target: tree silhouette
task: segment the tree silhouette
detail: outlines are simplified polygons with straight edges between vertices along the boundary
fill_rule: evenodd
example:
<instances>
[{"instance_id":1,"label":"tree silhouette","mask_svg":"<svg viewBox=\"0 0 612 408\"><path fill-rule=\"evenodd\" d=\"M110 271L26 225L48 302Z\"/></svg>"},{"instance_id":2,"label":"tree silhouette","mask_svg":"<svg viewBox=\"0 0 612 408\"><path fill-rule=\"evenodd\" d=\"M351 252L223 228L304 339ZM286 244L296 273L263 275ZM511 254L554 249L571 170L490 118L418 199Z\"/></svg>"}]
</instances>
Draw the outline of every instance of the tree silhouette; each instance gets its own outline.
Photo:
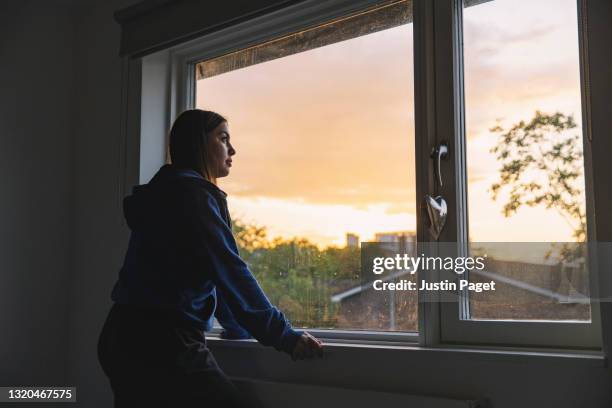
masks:
<instances>
[{"instance_id":1,"label":"tree silhouette","mask_svg":"<svg viewBox=\"0 0 612 408\"><path fill-rule=\"evenodd\" d=\"M536 111L534 117L527 122L522 120L506 130L498 125L489 131L499 134L497 145L490 150L502 165L499 172L499 181L491 185L490 190L493 199L496 201L502 191L508 191L508 198L503 207L503 213L507 218L514 214L523 206L533 207L542 205L549 209L554 209L566 220L573 230L573 237L576 242L584 242L586 238L586 217L584 205L583 164L583 153L580 144L580 136L567 132L577 127L572 115L560 113L548 114Z\"/></svg>"}]
</instances>

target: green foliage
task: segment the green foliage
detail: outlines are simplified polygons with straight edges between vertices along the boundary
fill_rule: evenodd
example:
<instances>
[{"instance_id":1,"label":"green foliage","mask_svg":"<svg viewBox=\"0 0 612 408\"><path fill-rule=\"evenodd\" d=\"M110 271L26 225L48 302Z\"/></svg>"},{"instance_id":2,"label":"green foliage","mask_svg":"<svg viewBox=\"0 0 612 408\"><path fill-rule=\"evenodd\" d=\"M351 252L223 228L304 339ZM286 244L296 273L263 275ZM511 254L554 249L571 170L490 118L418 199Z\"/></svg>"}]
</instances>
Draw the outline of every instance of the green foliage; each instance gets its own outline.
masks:
<instances>
[{"instance_id":1,"label":"green foliage","mask_svg":"<svg viewBox=\"0 0 612 408\"><path fill-rule=\"evenodd\" d=\"M240 220L235 220L232 224L233 233L239 247L244 251L251 252L258 248L264 248L267 244L267 233L265 228L243 224Z\"/></svg>"},{"instance_id":2,"label":"green foliage","mask_svg":"<svg viewBox=\"0 0 612 408\"><path fill-rule=\"evenodd\" d=\"M558 211L572 227L574 239L578 242L584 242L586 238L586 216L584 206L584 195L582 178L583 156L579 136L568 132L577 127L572 115L565 115L561 113L548 114L536 111L534 117L528 122L520 121L508 129L497 126L489 130L499 134L498 143L491 151L502 164L499 174L499 181L491 185L490 193L495 201L503 190L508 193L508 198L503 207L503 214L508 217L514 214L523 206L533 207L541 205Z\"/></svg>"},{"instance_id":3,"label":"green foliage","mask_svg":"<svg viewBox=\"0 0 612 408\"><path fill-rule=\"evenodd\" d=\"M358 282L359 276L360 254L358 248L342 248L328 247L320 249L305 238L284 239L280 238L268 239L267 228L243 223L236 219L233 224L234 233L241 255L272 302L285 312L294 324L301 327L335 327L338 310L338 305L331 302L331 297L339 282L350 280Z\"/></svg>"}]
</instances>

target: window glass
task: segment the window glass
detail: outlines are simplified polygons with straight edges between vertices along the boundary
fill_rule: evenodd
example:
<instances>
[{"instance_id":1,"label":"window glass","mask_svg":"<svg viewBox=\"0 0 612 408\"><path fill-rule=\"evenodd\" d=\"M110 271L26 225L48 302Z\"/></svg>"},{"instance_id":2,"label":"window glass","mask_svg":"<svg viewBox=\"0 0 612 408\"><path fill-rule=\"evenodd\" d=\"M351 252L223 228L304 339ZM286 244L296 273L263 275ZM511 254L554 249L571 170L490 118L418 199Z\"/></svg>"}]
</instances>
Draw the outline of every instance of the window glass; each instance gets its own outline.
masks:
<instances>
[{"instance_id":1,"label":"window glass","mask_svg":"<svg viewBox=\"0 0 612 408\"><path fill-rule=\"evenodd\" d=\"M580 243L586 240L585 193L577 15L576 0L494 0L465 8L463 14L464 44L469 234L472 252L489 255L488 269L485 274L471 274L474 281L498 280L497 291L471 295L470 314L473 319L550 320L590 320L586 252Z\"/></svg>"},{"instance_id":2,"label":"window glass","mask_svg":"<svg viewBox=\"0 0 612 408\"><path fill-rule=\"evenodd\" d=\"M417 331L417 304L415 292L396 294L360 288L360 241L383 241L400 245L415 238L415 189L412 3L408 1L399 1L253 47L199 63L196 67L196 108L217 111L227 117L232 141L237 151L230 176L219 180L220 187L226 192L241 253L269 297L299 327L387 331Z\"/></svg>"}]
</instances>

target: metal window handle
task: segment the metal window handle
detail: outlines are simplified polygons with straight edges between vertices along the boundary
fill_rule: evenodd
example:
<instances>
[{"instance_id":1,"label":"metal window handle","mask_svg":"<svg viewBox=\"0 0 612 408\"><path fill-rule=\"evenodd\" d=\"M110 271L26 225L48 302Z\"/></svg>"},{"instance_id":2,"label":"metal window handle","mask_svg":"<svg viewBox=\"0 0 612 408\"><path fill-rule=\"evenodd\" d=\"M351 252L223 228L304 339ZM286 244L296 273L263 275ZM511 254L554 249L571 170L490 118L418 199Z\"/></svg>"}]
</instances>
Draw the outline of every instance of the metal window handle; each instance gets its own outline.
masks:
<instances>
[{"instance_id":1,"label":"metal window handle","mask_svg":"<svg viewBox=\"0 0 612 408\"><path fill-rule=\"evenodd\" d=\"M448 146L443 142L442 142L432 150L431 157L435 160L434 167L436 174L438 180L439 186L443 186L443 182L441 168L441 160L448 157Z\"/></svg>"},{"instance_id":2,"label":"metal window handle","mask_svg":"<svg viewBox=\"0 0 612 408\"><path fill-rule=\"evenodd\" d=\"M439 196L434 198L429 195L425 195L425 200L428 214L430 222L430 226L429 230L434 240L438 240L439 237L444 227L446 221L447 215L447 206L446 202L443 197Z\"/></svg>"}]
</instances>

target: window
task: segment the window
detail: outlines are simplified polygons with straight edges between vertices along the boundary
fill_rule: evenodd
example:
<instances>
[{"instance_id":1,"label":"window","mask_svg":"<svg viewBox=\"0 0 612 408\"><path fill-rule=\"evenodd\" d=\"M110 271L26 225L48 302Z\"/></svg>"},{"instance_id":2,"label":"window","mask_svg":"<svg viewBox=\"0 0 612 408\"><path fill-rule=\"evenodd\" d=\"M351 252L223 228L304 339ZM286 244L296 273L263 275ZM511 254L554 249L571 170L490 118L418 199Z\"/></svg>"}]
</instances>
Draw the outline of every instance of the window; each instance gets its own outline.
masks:
<instances>
[{"instance_id":1,"label":"window","mask_svg":"<svg viewBox=\"0 0 612 408\"><path fill-rule=\"evenodd\" d=\"M416 228L415 204L413 58L411 1L399 1L332 21L319 26L201 62L195 66L196 88L196 108L217 110L228 117L233 142L238 151L230 177L220 180L221 187L227 192L241 253L273 303L279 306L296 326L307 328L407 332L417 330L417 293L376 292L370 287L360 287L360 241L399 243L404 240L414 241Z\"/></svg>"},{"instance_id":2,"label":"window","mask_svg":"<svg viewBox=\"0 0 612 408\"><path fill-rule=\"evenodd\" d=\"M451 343L508 346L598 348L599 344L599 309L588 297L594 272L583 243L588 240L591 213L586 210L591 188L589 177L589 144L583 140L579 36L575 1L539 0L357 1L304 2L278 14L172 49L173 113L191 107L215 110L227 116L237 153L231 176L219 184L228 193L240 250L269 296L297 326L323 331L322 336L367 339L418 340L423 344ZM373 291L360 282L361 242L378 242L396 250L415 254L417 240L437 252L484 254L490 256L487 271L465 275L470 282L498 281L496 294L457 291L449 298L429 297L415 291ZM444 197L449 209L439 240L432 238L423 195ZM439 165L430 157L433 147L447 144L450 153ZM556 247L566 258L546 257ZM415 279L437 279L420 273Z\"/></svg>"},{"instance_id":3,"label":"window","mask_svg":"<svg viewBox=\"0 0 612 408\"><path fill-rule=\"evenodd\" d=\"M456 307L445 307L448 338L507 344L574 345L597 344L597 331L592 323L592 313L589 296L589 264L586 245L587 229L585 166L583 150L578 17L576 2L539 0L528 2L496 0L462 10L464 94L462 109L465 115L465 133L457 140L465 149L465 164L456 168L456 176L467 197L467 201L457 200L461 211L465 211L464 229L471 253L488 255L487 269L470 275L472 282L496 281L498 285L496 292L471 293L464 291Z\"/></svg>"},{"instance_id":4,"label":"window","mask_svg":"<svg viewBox=\"0 0 612 408\"><path fill-rule=\"evenodd\" d=\"M477 318L568 320L590 321L590 305L581 300L588 300L588 269L583 254L577 255L575 250L567 250L556 256L546 256L550 251L572 242L584 242L586 238L585 185L582 148L580 75L576 2L571 0L552 1L540 0L527 3L500 0L464 10L464 43L466 110L469 229L471 242L541 242L533 245L522 244L512 245L504 253L506 261L497 261L497 273L505 276L507 283L495 295L497 301L481 296L471 299L472 317ZM501 249L502 245L491 245L488 251L492 252Z\"/></svg>"}]
</instances>

